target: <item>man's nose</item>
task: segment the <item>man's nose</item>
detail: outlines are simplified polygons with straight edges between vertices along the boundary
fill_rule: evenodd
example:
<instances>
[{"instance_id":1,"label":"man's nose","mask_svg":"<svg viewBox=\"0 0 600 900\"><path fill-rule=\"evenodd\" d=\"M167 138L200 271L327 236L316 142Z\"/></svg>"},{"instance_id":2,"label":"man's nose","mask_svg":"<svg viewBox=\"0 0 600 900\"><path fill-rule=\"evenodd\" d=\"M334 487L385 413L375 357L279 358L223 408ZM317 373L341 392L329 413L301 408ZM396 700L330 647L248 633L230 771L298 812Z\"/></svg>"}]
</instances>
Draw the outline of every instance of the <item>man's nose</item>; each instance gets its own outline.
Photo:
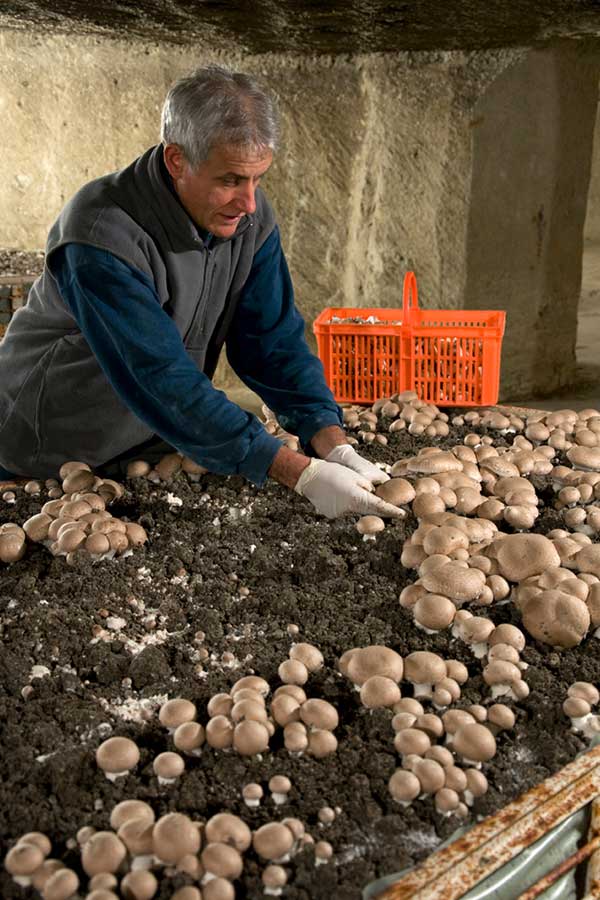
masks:
<instances>
[{"instance_id":1,"label":"man's nose","mask_svg":"<svg viewBox=\"0 0 600 900\"><path fill-rule=\"evenodd\" d=\"M256 208L256 203L255 196L256 186L249 182L239 186L237 198L238 202L240 205L240 211L242 211L246 214L251 214L255 212Z\"/></svg>"}]
</instances>

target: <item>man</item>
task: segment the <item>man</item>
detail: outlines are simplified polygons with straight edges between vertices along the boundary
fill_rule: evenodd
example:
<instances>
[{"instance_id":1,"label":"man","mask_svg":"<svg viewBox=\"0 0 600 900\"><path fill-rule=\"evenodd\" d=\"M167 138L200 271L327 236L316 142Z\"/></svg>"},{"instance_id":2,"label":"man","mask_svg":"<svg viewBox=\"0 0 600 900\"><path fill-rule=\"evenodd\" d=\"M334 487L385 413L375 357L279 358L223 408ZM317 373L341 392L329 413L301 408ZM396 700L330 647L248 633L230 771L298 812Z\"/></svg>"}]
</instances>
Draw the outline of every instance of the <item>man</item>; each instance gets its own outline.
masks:
<instances>
[{"instance_id":1,"label":"man","mask_svg":"<svg viewBox=\"0 0 600 900\"><path fill-rule=\"evenodd\" d=\"M168 93L162 113L161 144L147 151L127 168L84 185L64 208L49 232L44 272L32 288L27 305L15 313L0 348L0 475L54 476L66 459L80 459L94 467L144 454L163 441L215 473L238 473L261 486L268 476L307 497L319 513L332 517L346 513L397 515L399 510L372 494L373 486L388 477L354 451L343 434L341 414L324 380L322 366L306 344L273 212L258 185L270 166L277 141L277 124L273 102L249 76L208 66L177 82ZM274 410L284 428L297 434L310 456L291 451L266 432L256 418L231 402L210 382L223 344L234 371Z\"/></svg>"}]
</instances>

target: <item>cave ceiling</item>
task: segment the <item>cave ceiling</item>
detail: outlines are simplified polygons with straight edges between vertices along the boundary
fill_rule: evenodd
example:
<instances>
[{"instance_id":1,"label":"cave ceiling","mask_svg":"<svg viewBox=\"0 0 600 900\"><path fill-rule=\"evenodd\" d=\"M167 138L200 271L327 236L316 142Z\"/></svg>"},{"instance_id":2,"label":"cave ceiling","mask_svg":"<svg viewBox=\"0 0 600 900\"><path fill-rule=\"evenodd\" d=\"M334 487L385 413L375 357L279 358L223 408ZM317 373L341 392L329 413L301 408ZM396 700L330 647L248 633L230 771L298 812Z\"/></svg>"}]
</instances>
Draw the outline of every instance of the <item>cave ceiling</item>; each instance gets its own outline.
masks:
<instances>
[{"instance_id":1,"label":"cave ceiling","mask_svg":"<svg viewBox=\"0 0 600 900\"><path fill-rule=\"evenodd\" d=\"M115 37L187 44L197 39L212 41L216 49L236 48L249 53L290 52L309 54L346 54L419 50L473 50L512 46L542 46L560 39L600 39L600 0L424 0L340 0L331 4L314 0L160 0L24 0L1 0L0 5L0 27L67 33L102 33Z\"/></svg>"}]
</instances>

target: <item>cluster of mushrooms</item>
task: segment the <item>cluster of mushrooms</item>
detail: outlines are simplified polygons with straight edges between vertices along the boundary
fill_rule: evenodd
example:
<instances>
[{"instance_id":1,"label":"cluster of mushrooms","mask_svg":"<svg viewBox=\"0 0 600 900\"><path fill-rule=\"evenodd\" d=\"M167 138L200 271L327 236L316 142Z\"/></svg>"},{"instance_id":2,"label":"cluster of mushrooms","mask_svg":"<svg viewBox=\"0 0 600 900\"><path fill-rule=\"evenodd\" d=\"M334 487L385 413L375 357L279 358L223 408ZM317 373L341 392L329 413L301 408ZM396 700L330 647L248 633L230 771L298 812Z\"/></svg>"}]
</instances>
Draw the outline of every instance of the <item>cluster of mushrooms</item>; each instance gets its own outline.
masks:
<instances>
[{"instance_id":1,"label":"cluster of mushrooms","mask_svg":"<svg viewBox=\"0 0 600 900\"><path fill-rule=\"evenodd\" d=\"M401 564L417 571L418 580L403 591L399 602L413 612L415 624L430 633L453 627L454 636L493 629L491 621L462 609L465 604L478 608L511 601L520 610L524 627L535 639L559 648L573 647L584 639L590 628L600 628L600 548L591 541L600 526L600 424L600 411L563 411L518 417L494 411L465 413L450 420L453 426L482 427L504 438L505 446L495 446L492 435L467 433L462 442L446 451L434 446L423 447L415 456L399 460L390 469L391 479L378 487L376 493L387 501L412 512L419 524L403 545ZM389 431L407 428L410 433L433 436L433 429L447 424L447 415L408 392L375 404L371 410L345 409L346 426L362 431L370 422L371 434L386 423ZM553 529L546 535L529 533L539 514L539 499L532 477L542 479L556 492L555 508L562 513L566 528ZM366 540L373 540L387 526L377 515L359 518L356 527ZM511 670L518 694L526 689L515 668ZM572 467L555 463L558 454L564 454ZM520 666L512 651L503 662Z\"/></svg>"},{"instance_id":2,"label":"cluster of mushrooms","mask_svg":"<svg viewBox=\"0 0 600 900\"><path fill-rule=\"evenodd\" d=\"M24 557L27 540L45 545L54 556L65 556L68 564L74 563L82 553L94 560L120 556L147 541L147 533L141 525L115 517L106 509L124 493L124 487L114 480L97 477L86 463L73 461L64 463L59 472L61 480L49 479L45 484L49 498L43 505L40 512L30 517L20 526L15 523L7 523L0 527L0 560L8 564ZM42 485L37 482L28 482L25 487L26 492L34 495L42 491Z\"/></svg>"},{"instance_id":3,"label":"cluster of mushrooms","mask_svg":"<svg viewBox=\"0 0 600 900\"><path fill-rule=\"evenodd\" d=\"M80 849L81 867L88 879L86 900L152 900L159 888L159 880L153 870L161 870L165 877L184 876L189 883L171 893L172 900L235 900L234 881L242 875L245 853L252 850L264 867L261 876L264 896L280 896L289 876L283 865L308 844L313 845L315 864L326 863L334 852L328 841L315 841L298 818L290 818L268 822L253 831L241 818L226 812L217 813L206 821L195 821L180 812L167 813L157 820L153 808L144 801L129 799L117 804L110 813L110 830L97 831L92 826L84 826L77 832L75 844ZM37 831L22 835L5 857L5 867L19 885L39 891L43 900L69 900L80 890L80 880L76 871L50 855L53 848L47 836Z\"/></svg>"},{"instance_id":4,"label":"cluster of mushrooms","mask_svg":"<svg viewBox=\"0 0 600 900\"><path fill-rule=\"evenodd\" d=\"M394 748L401 757L401 765L391 777L388 785L390 793L397 802L407 805L417 798L433 795L437 811L444 815L466 816L474 798L487 791L487 780L480 770L482 763L490 760L496 753L495 735L501 730L512 729L516 720L514 712L504 704L494 703L489 708L475 704L465 709L449 709L460 697L460 687L468 678L468 669L458 660L445 660L437 654L426 651L414 651L404 658L390 647L373 645L368 647L351 649L341 656L338 663L341 673L351 681L360 694L361 703L368 709L389 708L393 714ZM400 683L403 679L411 684L412 696L402 697ZM426 700L431 702L433 709L427 713L423 704ZM445 739L446 746L435 742Z\"/></svg>"}]
</instances>

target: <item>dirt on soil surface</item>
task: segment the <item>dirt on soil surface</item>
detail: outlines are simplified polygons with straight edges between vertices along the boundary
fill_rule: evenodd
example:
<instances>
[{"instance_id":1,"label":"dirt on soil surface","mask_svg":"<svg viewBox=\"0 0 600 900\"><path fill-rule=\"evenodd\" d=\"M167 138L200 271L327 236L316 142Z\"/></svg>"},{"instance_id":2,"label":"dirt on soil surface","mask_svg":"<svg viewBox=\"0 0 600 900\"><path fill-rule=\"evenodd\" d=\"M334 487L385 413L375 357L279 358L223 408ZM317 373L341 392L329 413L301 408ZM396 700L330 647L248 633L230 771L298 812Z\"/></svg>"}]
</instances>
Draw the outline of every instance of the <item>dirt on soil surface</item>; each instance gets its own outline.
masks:
<instances>
[{"instance_id":1,"label":"dirt on soil surface","mask_svg":"<svg viewBox=\"0 0 600 900\"><path fill-rule=\"evenodd\" d=\"M316 515L306 500L272 482L259 490L240 478L205 475L195 484L180 473L170 484L154 484L144 479L128 480L126 493L110 511L143 524L150 542L127 557L68 566L64 557L53 558L43 546L29 544L25 559L0 569L0 828L2 856L22 833L37 829L51 837L53 854L82 874L74 836L84 824L106 830L112 806L128 797L148 800L158 816L176 810L202 821L223 809L239 815L253 828L289 816L300 818L314 838L332 843L333 859L317 868L311 845L284 864L290 878L282 896L291 900L358 900L366 883L423 859L464 820L438 814L430 797L403 808L392 800L386 783L401 761L393 749L392 711L361 708L357 693L336 667L337 658L349 648L381 643L404 655L423 648L466 663L470 677L456 706L492 702L482 678L482 661L448 631L430 635L415 627L411 613L398 604L399 591L417 577L400 563L403 542L416 525L412 515L388 525L375 541L363 541L352 518L330 521ZM330 701L339 709L338 751L325 759L289 755L278 728L263 757L245 757L204 747L200 757L187 757L185 774L174 785L159 787L151 765L158 752L173 749L171 738L158 721L157 707L168 698L183 696L197 703L199 721L207 723L207 700L250 672L266 678L274 690L281 682L276 671L295 640L313 643L324 653L325 666L304 685L308 695ZM483 767L491 788L470 810L470 823L495 811L572 760L587 742L573 732L560 707L573 681L600 682L600 642L589 636L581 646L560 653L529 638L523 657L530 696L515 705L516 728L498 734L498 754ZM114 734L134 738L142 759L133 773L111 784L96 766L94 753L101 741ZM385 447L373 444L360 450L374 461L390 463L425 446L425 440L398 431ZM47 491L33 498L18 487L14 505L0 501L0 522L22 522L47 500ZM249 850L236 889L237 898L262 898L262 861ZM552 490L537 479L542 511L533 530L544 533L563 524L551 506ZM286 774L293 783L286 803L276 807L266 785L273 774ZM260 806L251 810L242 802L241 789L248 782L260 782L266 794ZM21 888L2 870L1 898L38 897L34 890ZM520 623L518 613L510 603L484 609L492 621ZM157 898L167 898L189 878L162 872ZM324 806L339 808L333 824L319 825L318 812ZM447 448L461 441L465 430L455 429L439 445ZM411 684L402 682L402 696L411 696ZM297 636L288 634L289 623L300 627Z\"/></svg>"},{"instance_id":2,"label":"dirt on soil surface","mask_svg":"<svg viewBox=\"0 0 600 900\"><path fill-rule=\"evenodd\" d=\"M34 275L36 276L42 272L44 261L44 251L40 250L36 251L27 251L11 250L0 248L0 278L3 276Z\"/></svg>"}]
</instances>

